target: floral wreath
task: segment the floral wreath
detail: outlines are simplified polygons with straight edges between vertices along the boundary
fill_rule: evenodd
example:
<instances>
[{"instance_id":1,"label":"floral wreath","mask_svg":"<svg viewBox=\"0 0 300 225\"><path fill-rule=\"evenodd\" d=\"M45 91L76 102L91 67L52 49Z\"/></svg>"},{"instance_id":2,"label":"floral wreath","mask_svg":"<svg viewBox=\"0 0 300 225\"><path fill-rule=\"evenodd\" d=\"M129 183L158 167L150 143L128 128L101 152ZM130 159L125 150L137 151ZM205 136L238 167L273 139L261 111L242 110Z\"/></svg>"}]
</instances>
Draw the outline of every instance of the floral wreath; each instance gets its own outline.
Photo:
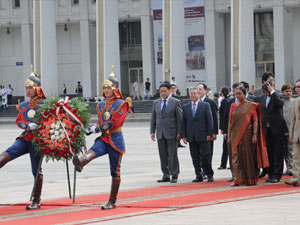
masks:
<instances>
[{"instance_id":1,"label":"floral wreath","mask_svg":"<svg viewBox=\"0 0 300 225\"><path fill-rule=\"evenodd\" d=\"M36 151L46 157L46 161L53 160L71 159L73 155L82 152L82 148L85 147L85 136L84 127L86 127L90 118L90 114L88 109L88 105L82 102L78 97L70 100L67 96L65 100L57 97L53 97L41 104L35 116L35 123L39 125L38 129L33 132L35 136L33 140Z\"/></svg>"}]
</instances>

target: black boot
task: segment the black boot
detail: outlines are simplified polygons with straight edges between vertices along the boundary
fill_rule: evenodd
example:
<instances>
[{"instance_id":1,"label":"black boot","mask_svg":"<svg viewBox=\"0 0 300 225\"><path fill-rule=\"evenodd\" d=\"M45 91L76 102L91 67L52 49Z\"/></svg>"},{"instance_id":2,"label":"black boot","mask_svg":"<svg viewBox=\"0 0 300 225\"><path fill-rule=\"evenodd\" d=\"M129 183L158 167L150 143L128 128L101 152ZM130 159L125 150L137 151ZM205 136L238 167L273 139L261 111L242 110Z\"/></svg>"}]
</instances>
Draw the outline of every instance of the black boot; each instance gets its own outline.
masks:
<instances>
[{"instance_id":1,"label":"black boot","mask_svg":"<svg viewBox=\"0 0 300 225\"><path fill-rule=\"evenodd\" d=\"M112 180L111 190L110 197L108 203L104 206L102 206L102 210L107 210L116 208L116 205L115 204L117 199L117 195L119 190L120 185L120 181L121 181L119 177L113 177Z\"/></svg>"},{"instance_id":2,"label":"black boot","mask_svg":"<svg viewBox=\"0 0 300 225\"><path fill-rule=\"evenodd\" d=\"M0 155L0 168L2 168L9 160L10 162L10 155L6 152L2 152Z\"/></svg>"},{"instance_id":3,"label":"black boot","mask_svg":"<svg viewBox=\"0 0 300 225\"><path fill-rule=\"evenodd\" d=\"M77 155L74 156L72 161L75 167L75 169L77 172L81 172L84 166L94 159L95 157L96 159L96 155L94 151L93 150L89 150L79 159Z\"/></svg>"},{"instance_id":4,"label":"black boot","mask_svg":"<svg viewBox=\"0 0 300 225\"><path fill-rule=\"evenodd\" d=\"M32 203L30 205L26 206L26 210L31 210L40 209L40 200L41 200L40 198L42 189L43 181L43 176L44 175L40 174L38 175L38 179L34 190Z\"/></svg>"}]
</instances>

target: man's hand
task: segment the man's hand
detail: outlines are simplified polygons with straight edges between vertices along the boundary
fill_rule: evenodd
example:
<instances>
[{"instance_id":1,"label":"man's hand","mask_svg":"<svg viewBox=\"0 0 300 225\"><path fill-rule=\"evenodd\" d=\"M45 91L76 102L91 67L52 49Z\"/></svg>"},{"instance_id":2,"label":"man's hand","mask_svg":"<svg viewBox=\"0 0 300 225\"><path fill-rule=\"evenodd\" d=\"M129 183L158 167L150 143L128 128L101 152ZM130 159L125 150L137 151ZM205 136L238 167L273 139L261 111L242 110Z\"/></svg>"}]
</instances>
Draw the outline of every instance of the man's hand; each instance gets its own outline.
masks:
<instances>
[{"instance_id":1,"label":"man's hand","mask_svg":"<svg viewBox=\"0 0 300 225\"><path fill-rule=\"evenodd\" d=\"M206 140L209 141L213 138L209 136L207 136Z\"/></svg>"},{"instance_id":2,"label":"man's hand","mask_svg":"<svg viewBox=\"0 0 300 225\"><path fill-rule=\"evenodd\" d=\"M155 134L151 134L151 137L152 141L155 141Z\"/></svg>"},{"instance_id":3,"label":"man's hand","mask_svg":"<svg viewBox=\"0 0 300 225\"><path fill-rule=\"evenodd\" d=\"M217 139L217 135L215 134L214 133L211 139L211 141L215 141Z\"/></svg>"},{"instance_id":4,"label":"man's hand","mask_svg":"<svg viewBox=\"0 0 300 225\"><path fill-rule=\"evenodd\" d=\"M269 82L266 82L266 84L268 88L268 92L271 93L274 89L275 91L275 85L273 81L272 84L274 85L270 85Z\"/></svg>"},{"instance_id":5,"label":"man's hand","mask_svg":"<svg viewBox=\"0 0 300 225\"><path fill-rule=\"evenodd\" d=\"M176 136L177 140L179 140L181 139L181 135L179 134L177 134L177 138Z\"/></svg>"},{"instance_id":6,"label":"man's hand","mask_svg":"<svg viewBox=\"0 0 300 225\"><path fill-rule=\"evenodd\" d=\"M183 138L182 141L183 139L184 144L187 144L187 138Z\"/></svg>"},{"instance_id":7,"label":"man's hand","mask_svg":"<svg viewBox=\"0 0 300 225\"><path fill-rule=\"evenodd\" d=\"M86 128L84 129L86 136L87 134L87 136L92 134L93 132L89 129L91 128Z\"/></svg>"},{"instance_id":8,"label":"man's hand","mask_svg":"<svg viewBox=\"0 0 300 225\"><path fill-rule=\"evenodd\" d=\"M97 130L97 126L95 125L93 125L93 126L89 128L90 132L95 133L97 133L96 128Z\"/></svg>"},{"instance_id":9,"label":"man's hand","mask_svg":"<svg viewBox=\"0 0 300 225\"><path fill-rule=\"evenodd\" d=\"M28 124L26 129L30 131L38 129L39 126L35 123L30 123Z\"/></svg>"},{"instance_id":10,"label":"man's hand","mask_svg":"<svg viewBox=\"0 0 300 225\"><path fill-rule=\"evenodd\" d=\"M292 144L293 140L293 137L291 136L289 138L289 140Z\"/></svg>"}]
</instances>

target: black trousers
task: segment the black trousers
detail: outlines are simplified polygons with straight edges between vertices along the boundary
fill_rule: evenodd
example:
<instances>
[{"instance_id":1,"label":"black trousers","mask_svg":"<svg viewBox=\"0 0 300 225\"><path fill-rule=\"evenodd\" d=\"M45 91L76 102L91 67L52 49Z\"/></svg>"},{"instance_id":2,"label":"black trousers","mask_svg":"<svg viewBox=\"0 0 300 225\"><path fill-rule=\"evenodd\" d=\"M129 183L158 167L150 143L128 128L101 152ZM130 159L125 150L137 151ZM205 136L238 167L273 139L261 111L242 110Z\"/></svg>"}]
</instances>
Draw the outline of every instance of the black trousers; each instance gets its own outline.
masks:
<instances>
[{"instance_id":1,"label":"black trousers","mask_svg":"<svg viewBox=\"0 0 300 225\"><path fill-rule=\"evenodd\" d=\"M228 153L228 149L227 142L223 137L223 148L221 160L221 165L220 165L221 167L226 169L227 165Z\"/></svg>"},{"instance_id":2,"label":"black trousers","mask_svg":"<svg viewBox=\"0 0 300 225\"><path fill-rule=\"evenodd\" d=\"M268 154L269 162L270 165L268 169L267 167L267 172L270 179L281 179L283 171L284 160L284 134L279 134L281 135L276 134L269 128L267 128L266 141L267 150Z\"/></svg>"},{"instance_id":3,"label":"black trousers","mask_svg":"<svg viewBox=\"0 0 300 225\"><path fill-rule=\"evenodd\" d=\"M208 177L212 177L214 173L212 169L211 160L210 143L206 141L199 142L195 141L189 143L190 151L191 156L193 164L195 171L196 176L198 177L202 177L203 176L202 169Z\"/></svg>"},{"instance_id":4,"label":"black trousers","mask_svg":"<svg viewBox=\"0 0 300 225\"><path fill-rule=\"evenodd\" d=\"M12 104L12 95L7 95L7 104Z\"/></svg>"}]
</instances>

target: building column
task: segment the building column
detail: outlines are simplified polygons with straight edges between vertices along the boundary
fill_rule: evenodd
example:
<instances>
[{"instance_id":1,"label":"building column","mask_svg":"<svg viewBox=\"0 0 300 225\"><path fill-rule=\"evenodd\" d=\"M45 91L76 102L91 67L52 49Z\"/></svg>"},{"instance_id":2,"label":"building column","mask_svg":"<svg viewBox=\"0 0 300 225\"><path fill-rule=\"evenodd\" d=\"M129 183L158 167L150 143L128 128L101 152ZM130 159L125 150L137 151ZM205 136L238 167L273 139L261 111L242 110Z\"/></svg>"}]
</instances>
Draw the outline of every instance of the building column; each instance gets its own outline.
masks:
<instances>
[{"instance_id":1,"label":"building column","mask_svg":"<svg viewBox=\"0 0 300 225\"><path fill-rule=\"evenodd\" d=\"M177 86L183 96L186 96L186 78L185 45L185 34L184 30L177 28L180 27L184 29L184 1L178 1L164 0L163 3L163 60L164 76L165 80L170 80L174 75L176 82Z\"/></svg>"},{"instance_id":2,"label":"building column","mask_svg":"<svg viewBox=\"0 0 300 225\"><path fill-rule=\"evenodd\" d=\"M206 62L207 82L207 86L213 90L211 91L217 91L217 88L224 86L226 82L225 71L225 49L224 44L225 46L224 23L224 16L220 14L218 15L215 10L215 0L210 1L206 1L205 6L205 18L206 24L205 29L205 40Z\"/></svg>"},{"instance_id":3,"label":"building column","mask_svg":"<svg viewBox=\"0 0 300 225\"><path fill-rule=\"evenodd\" d=\"M56 32L56 16L55 12L56 2L51 0L34 0L34 46L35 72L40 74L42 86L46 96L49 97L58 95L59 84L58 83L57 55Z\"/></svg>"},{"instance_id":4,"label":"building column","mask_svg":"<svg viewBox=\"0 0 300 225\"><path fill-rule=\"evenodd\" d=\"M232 56L232 82L247 81L251 87L251 85L255 84L255 66L254 33L254 25L253 4L253 0L245 0L241 1L237 0L232 0L231 5L231 16L232 20L231 24L232 30L231 40Z\"/></svg>"},{"instance_id":5,"label":"building column","mask_svg":"<svg viewBox=\"0 0 300 225\"><path fill-rule=\"evenodd\" d=\"M151 1L141 1L141 7L142 11L141 16L141 26L142 44L142 48L143 70L143 80L145 84L147 78L150 78L151 85L150 94L153 95L153 91L155 91L155 82L154 61L154 55L153 34L153 27L151 15L150 11L151 7L150 8Z\"/></svg>"},{"instance_id":6,"label":"building column","mask_svg":"<svg viewBox=\"0 0 300 225\"><path fill-rule=\"evenodd\" d=\"M30 5L29 0L23 0L21 6L21 14L22 18L21 27L22 49L23 55L23 84L27 78L28 78L31 71L30 68L31 63L32 65L32 55L33 57L32 50L33 52L32 45L33 43L32 28L30 24ZM25 92L24 91L24 96L26 96Z\"/></svg>"},{"instance_id":7,"label":"building column","mask_svg":"<svg viewBox=\"0 0 300 225\"><path fill-rule=\"evenodd\" d=\"M91 68L91 64L90 43L90 25L88 17L89 7L88 1L79 1L80 7L80 33L81 55L81 63L82 79L83 93L83 97L91 97L95 95L97 93L92 93L92 85L91 79L92 81L91 75L92 77Z\"/></svg>"},{"instance_id":8,"label":"building column","mask_svg":"<svg viewBox=\"0 0 300 225\"><path fill-rule=\"evenodd\" d=\"M274 50L275 68L275 72L276 88L280 90L281 86L287 82L293 83L293 54L290 53L293 52L292 45L293 40L292 37L292 13L289 13L287 8L284 7L282 0L276 0L273 10L274 26Z\"/></svg>"},{"instance_id":9,"label":"building column","mask_svg":"<svg viewBox=\"0 0 300 225\"><path fill-rule=\"evenodd\" d=\"M104 79L111 73L112 69L112 65L114 65L114 72L116 76L119 81L119 87L121 87L120 66L120 56L119 37L118 6L118 0L98 0L97 3L97 11L96 15L97 19L96 25L97 23L97 93L100 97L102 94L102 87Z\"/></svg>"}]
</instances>

